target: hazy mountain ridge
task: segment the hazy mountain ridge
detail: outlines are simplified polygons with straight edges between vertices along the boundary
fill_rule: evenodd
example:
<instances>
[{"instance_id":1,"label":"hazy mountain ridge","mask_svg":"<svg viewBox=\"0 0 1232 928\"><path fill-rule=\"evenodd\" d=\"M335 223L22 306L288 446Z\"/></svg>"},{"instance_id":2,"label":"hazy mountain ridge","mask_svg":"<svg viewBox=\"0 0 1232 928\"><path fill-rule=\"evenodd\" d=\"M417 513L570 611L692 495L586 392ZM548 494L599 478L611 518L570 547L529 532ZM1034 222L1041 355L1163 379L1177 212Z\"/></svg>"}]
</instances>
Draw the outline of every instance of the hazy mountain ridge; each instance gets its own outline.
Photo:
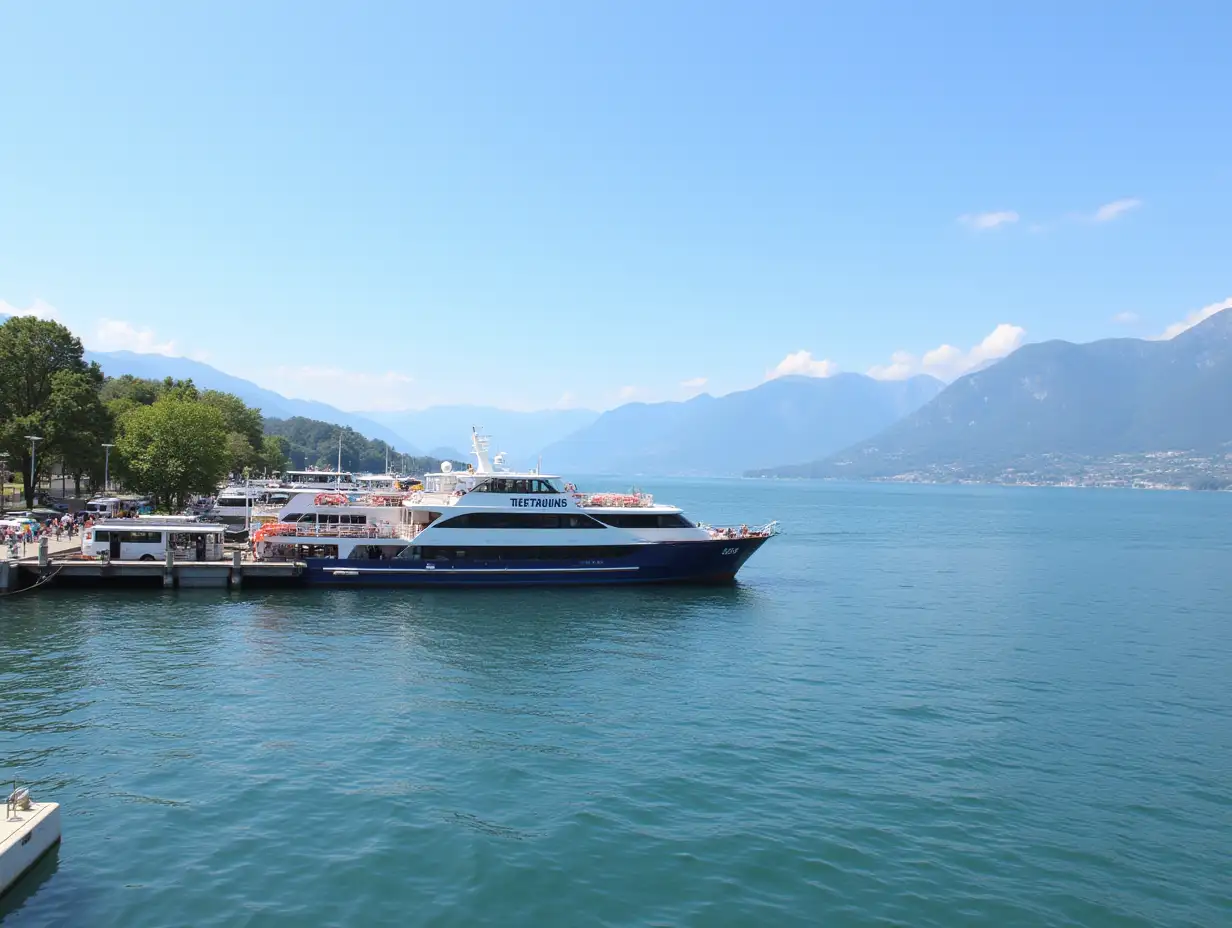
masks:
<instances>
[{"instance_id":1,"label":"hazy mountain ridge","mask_svg":"<svg viewBox=\"0 0 1232 928\"><path fill-rule=\"evenodd\" d=\"M944 387L938 380L923 376L904 381L878 381L859 374L840 374L830 378L784 377L718 398L705 394L683 402L631 403L601 414L591 425L544 449L544 468L556 473L733 474L788 456L803 460L829 453L876 432L928 401Z\"/></svg>"},{"instance_id":2,"label":"hazy mountain ridge","mask_svg":"<svg viewBox=\"0 0 1232 928\"><path fill-rule=\"evenodd\" d=\"M538 455L544 448L593 423L600 415L595 411L583 409L550 409L534 411L516 411L484 406L447 405L418 410L390 412L367 412L362 414L403 435L413 436L417 444L430 449L433 456L467 460L469 456L471 428L475 427L492 438L492 453L507 452L511 466L534 467Z\"/></svg>"},{"instance_id":3,"label":"hazy mountain ridge","mask_svg":"<svg viewBox=\"0 0 1232 928\"><path fill-rule=\"evenodd\" d=\"M1224 310L1167 342L1122 338L1082 344L1054 341L1027 345L987 369L962 377L924 406L870 439L808 464L781 466L754 471L761 475L868 478L885 478L938 467L975 469L1016 465L1047 455L1069 455L1100 459L1114 455L1169 451L1222 452L1232 444L1232 311Z\"/></svg>"},{"instance_id":4,"label":"hazy mountain ridge","mask_svg":"<svg viewBox=\"0 0 1232 928\"><path fill-rule=\"evenodd\" d=\"M599 413L580 409L519 412L487 407L458 405L397 412L348 412L318 401L290 398L202 362L184 358L124 351L110 352L85 351L86 361L96 361L108 376L130 375L154 379L191 379L198 387L232 393L270 418L285 419L300 417L349 427L371 438L379 439L407 453L445 459L468 459L470 427L478 426L493 437L494 450L506 450L513 461L530 466L542 448L596 419Z\"/></svg>"},{"instance_id":5,"label":"hazy mountain ridge","mask_svg":"<svg viewBox=\"0 0 1232 928\"><path fill-rule=\"evenodd\" d=\"M380 439L407 453L421 454L417 446L395 431L360 413L350 413L321 402L289 398L201 362L179 357L135 353L126 351L98 352L86 350L86 361L97 361L107 376L133 375L137 377L161 380L167 377L192 380L199 388L217 390L234 394L247 404L261 409L263 416L281 419L300 417L348 426L370 438Z\"/></svg>"}]
</instances>

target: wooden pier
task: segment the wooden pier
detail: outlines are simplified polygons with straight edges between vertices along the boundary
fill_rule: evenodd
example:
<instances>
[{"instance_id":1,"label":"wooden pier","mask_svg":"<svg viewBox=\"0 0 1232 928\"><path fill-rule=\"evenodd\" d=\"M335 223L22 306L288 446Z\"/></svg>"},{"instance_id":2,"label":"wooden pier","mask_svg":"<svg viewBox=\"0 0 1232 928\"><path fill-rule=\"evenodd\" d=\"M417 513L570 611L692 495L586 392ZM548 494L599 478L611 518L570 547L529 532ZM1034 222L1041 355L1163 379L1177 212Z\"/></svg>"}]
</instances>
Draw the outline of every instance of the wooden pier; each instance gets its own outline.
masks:
<instances>
[{"instance_id":1,"label":"wooden pier","mask_svg":"<svg viewBox=\"0 0 1232 928\"><path fill-rule=\"evenodd\" d=\"M37 546L27 544L27 554L15 560L0 560L0 593L27 589L36 585L138 585L168 588L202 588L239 589L247 583L263 585L298 585L303 582L304 562L266 562L244 557L240 550L233 551L228 559L211 561L175 560L169 553L164 560L116 560L79 557L80 541L46 539Z\"/></svg>"}]
</instances>

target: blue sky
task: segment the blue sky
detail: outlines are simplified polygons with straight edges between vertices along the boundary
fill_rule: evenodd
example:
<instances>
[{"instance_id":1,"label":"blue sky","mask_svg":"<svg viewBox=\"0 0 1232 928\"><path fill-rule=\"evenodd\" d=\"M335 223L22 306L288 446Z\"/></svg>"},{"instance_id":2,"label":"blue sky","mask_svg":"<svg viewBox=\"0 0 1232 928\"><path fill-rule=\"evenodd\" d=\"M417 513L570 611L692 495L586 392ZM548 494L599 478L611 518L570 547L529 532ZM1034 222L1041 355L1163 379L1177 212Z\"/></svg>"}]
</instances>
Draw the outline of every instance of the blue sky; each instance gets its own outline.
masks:
<instances>
[{"instance_id":1,"label":"blue sky","mask_svg":"<svg viewBox=\"0 0 1232 928\"><path fill-rule=\"evenodd\" d=\"M750 3L195 4L6 4L0 10L0 301L19 309L54 313L93 346L193 355L282 392L361 410L471 401L520 408L672 398L752 387L775 369L820 374L838 369L896 376L924 368L948 376L1025 341L1154 334L1232 296L1232 72L1226 64L1232 5L1217 3L858 4Z\"/></svg>"}]
</instances>

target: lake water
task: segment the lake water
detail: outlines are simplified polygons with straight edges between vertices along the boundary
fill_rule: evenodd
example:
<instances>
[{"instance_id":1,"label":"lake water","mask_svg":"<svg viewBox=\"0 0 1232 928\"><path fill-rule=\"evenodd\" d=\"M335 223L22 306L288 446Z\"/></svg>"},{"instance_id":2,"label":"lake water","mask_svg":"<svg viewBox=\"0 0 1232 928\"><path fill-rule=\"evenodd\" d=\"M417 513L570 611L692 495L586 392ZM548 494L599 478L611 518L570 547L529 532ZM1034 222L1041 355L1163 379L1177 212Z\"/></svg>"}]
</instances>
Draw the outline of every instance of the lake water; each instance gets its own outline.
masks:
<instances>
[{"instance_id":1,"label":"lake water","mask_svg":"<svg viewBox=\"0 0 1232 928\"><path fill-rule=\"evenodd\" d=\"M63 847L0 905L6 926L602 925L1232 925L1232 496L1108 491L863 486L734 481L661 481L645 488L711 522L781 519L785 532L749 561L736 588L389 592L42 592L0 603L0 774L35 783L38 797L63 802Z\"/></svg>"}]
</instances>

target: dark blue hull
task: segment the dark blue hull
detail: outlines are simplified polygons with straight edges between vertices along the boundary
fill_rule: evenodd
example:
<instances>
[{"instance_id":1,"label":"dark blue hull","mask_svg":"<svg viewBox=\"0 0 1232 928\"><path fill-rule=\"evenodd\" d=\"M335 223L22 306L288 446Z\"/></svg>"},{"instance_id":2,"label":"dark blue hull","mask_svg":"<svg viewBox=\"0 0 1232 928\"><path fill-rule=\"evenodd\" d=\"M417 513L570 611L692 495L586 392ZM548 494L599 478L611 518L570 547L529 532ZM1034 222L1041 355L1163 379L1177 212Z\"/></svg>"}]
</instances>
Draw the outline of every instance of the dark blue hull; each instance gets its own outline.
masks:
<instances>
[{"instance_id":1,"label":"dark blue hull","mask_svg":"<svg viewBox=\"0 0 1232 928\"><path fill-rule=\"evenodd\" d=\"M497 559L484 557L483 548L470 548L467 557L425 561L407 559L379 560L308 558L304 577L310 584L338 586L425 586L476 587L538 585L603 585L637 583L731 583L744 562L767 540L765 536L698 541L653 543L630 546L616 556L592 557L585 560Z\"/></svg>"}]
</instances>

